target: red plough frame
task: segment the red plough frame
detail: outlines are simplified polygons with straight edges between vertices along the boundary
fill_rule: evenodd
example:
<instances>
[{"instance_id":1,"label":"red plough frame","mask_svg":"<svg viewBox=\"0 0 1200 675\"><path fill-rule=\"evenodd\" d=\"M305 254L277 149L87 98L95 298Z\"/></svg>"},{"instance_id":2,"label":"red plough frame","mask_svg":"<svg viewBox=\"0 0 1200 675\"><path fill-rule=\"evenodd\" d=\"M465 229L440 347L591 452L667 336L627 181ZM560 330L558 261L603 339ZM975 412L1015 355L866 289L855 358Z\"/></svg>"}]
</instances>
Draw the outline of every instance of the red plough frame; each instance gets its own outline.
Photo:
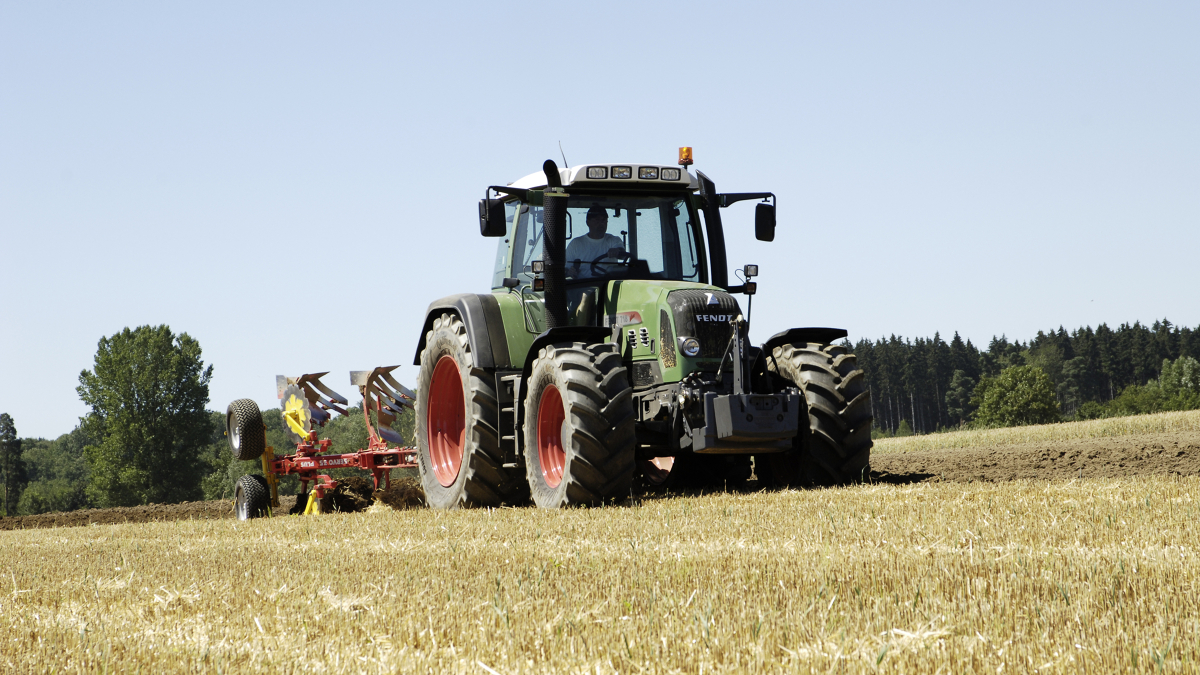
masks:
<instances>
[{"instance_id":1,"label":"red plough frame","mask_svg":"<svg viewBox=\"0 0 1200 675\"><path fill-rule=\"evenodd\" d=\"M296 475L302 483L302 496L309 495L305 514L317 512L316 502L338 486L338 482L322 471L336 468L357 468L371 472L376 490L389 488L391 469L416 467L417 448L404 445L404 439L389 427L405 409L413 409L415 394L396 381L390 374L397 366L350 372L351 384L358 387L363 398L363 414L369 438L368 447L354 452L337 454L328 453L332 440L318 440L315 428L307 430L304 440L298 443L295 454L276 458L271 447L263 454L263 470L270 486L272 506L278 508L277 476ZM325 386L319 379L327 373L315 373L294 378L282 376L277 377L278 396L283 400L285 391L299 389L308 403L308 419L322 427L335 412L345 415L347 400ZM375 411L378 424L372 424L371 411Z\"/></svg>"}]
</instances>

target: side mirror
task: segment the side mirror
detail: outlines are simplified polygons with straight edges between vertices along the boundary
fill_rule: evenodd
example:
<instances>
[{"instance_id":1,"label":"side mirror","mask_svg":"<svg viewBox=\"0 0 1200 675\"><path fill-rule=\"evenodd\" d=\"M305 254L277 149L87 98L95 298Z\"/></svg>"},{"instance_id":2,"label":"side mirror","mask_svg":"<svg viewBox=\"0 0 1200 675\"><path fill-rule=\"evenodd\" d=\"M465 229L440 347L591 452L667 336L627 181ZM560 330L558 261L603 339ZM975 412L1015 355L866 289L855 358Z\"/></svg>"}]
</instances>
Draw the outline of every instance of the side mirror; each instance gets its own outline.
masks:
<instances>
[{"instance_id":1,"label":"side mirror","mask_svg":"<svg viewBox=\"0 0 1200 675\"><path fill-rule=\"evenodd\" d=\"M504 202L498 199L486 199L479 202L480 233L485 237L503 237L507 232Z\"/></svg>"},{"instance_id":2,"label":"side mirror","mask_svg":"<svg viewBox=\"0 0 1200 675\"><path fill-rule=\"evenodd\" d=\"M767 203L760 203L756 205L755 218L755 231L756 239L763 241L770 242L774 240L776 223L775 205Z\"/></svg>"}]
</instances>

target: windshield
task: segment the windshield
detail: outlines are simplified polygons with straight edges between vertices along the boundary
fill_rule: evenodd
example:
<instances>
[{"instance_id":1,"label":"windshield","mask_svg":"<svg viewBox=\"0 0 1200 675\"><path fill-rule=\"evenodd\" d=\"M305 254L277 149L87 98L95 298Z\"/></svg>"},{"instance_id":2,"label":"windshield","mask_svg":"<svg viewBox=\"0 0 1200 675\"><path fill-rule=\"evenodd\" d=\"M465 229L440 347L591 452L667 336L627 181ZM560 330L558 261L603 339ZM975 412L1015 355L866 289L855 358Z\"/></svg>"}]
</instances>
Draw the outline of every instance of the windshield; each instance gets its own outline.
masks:
<instances>
[{"instance_id":1,"label":"windshield","mask_svg":"<svg viewBox=\"0 0 1200 675\"><path fill-rule=\"evenodd\" d=\"M569 280L636 278L701 281L701 273L695 238L694 218L686 200L682 197L591 195L572 192L566 211L566 275ZM542 207L522 205L517 219L513 255L513 273L524 279L532 279L530 263L542 257Z\"/></svg>"}]
</instances>

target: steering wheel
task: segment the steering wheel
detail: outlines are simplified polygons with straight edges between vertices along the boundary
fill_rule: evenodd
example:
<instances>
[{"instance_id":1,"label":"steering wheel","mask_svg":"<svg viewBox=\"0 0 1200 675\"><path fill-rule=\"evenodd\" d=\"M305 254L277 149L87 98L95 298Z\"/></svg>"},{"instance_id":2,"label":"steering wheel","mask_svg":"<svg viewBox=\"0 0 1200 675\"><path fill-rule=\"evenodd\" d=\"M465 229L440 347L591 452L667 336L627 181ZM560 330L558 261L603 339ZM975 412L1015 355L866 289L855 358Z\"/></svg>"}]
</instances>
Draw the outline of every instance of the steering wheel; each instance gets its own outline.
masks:
<instances>
[{"instance_id":1,"label":"steering wheel","mask_svg":"<svg viewBox=\"0 0 1200 675\"><path fill-rule=\"evenodd\" d=\"M621 255L615 256L611 256L607 253L601 255L594 259L590 264L590 273L592 277L598 277L604 273L597 268L605 258L616 258L616 263L611 262L602 264L627 264L630 255L626 250Z\"/></svg>"}]
</instances>

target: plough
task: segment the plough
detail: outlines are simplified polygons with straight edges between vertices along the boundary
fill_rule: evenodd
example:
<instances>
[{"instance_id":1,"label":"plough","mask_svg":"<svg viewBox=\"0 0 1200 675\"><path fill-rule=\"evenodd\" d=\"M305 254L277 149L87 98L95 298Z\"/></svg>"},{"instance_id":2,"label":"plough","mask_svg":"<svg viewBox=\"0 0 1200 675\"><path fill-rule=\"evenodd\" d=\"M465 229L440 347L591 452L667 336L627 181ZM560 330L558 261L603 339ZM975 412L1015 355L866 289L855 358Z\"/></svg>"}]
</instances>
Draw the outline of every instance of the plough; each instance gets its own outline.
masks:
<instances>
[{"instance_id":1,"label":"plough","mask_svg":"<svg viewBox=\"0 0 1200 675\"><path fill-rule=\"evenodd\" d=\"M323 472L332 469L355 468L371 472L375 490L390 488L391 469L416 467L416 448L405 445L405 439L390 427L405 409L413 410L416 395L394 379L390 374L397 366L350 372L350 383L359 389L363 401L362 412L368 435L368 447L347 453L330 453L331 440L318 438L316 428L322 427L332 419L334 414L347 415L348 400L320 381L328 372L301 375L297 377L277 376L276 382L286 434L296 445L296 453L277 457L274 449L266 444L265 427L258 405L251 399L240 399L231 403L227 411L227 433L234 457L240 460L261 459L263 474L242 476L236 483L234 506L238 518L242 520L268 515L280 506L278 496L278 477L295 474L302 484L296 504L305 503L303 514L319 514L321 498L338 487L338 481ZM372 422L373 411L377 422Z\"/></svg>"}]
</instances>

